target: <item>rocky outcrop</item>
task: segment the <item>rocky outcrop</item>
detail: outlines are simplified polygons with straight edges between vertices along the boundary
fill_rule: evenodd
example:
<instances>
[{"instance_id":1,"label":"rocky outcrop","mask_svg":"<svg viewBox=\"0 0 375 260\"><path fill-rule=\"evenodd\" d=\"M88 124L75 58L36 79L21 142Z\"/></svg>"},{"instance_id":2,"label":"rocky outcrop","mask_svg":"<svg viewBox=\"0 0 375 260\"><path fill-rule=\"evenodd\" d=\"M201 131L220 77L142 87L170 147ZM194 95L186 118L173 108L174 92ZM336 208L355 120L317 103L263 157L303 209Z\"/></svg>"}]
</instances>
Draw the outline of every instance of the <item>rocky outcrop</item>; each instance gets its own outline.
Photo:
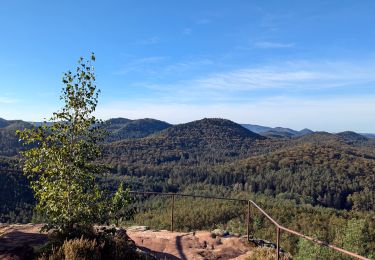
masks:
<instances>
[{"instance_id":1,"label":"rocky outcrop","mask_svg":"<svg viewBox=\"0 0 375 260\"><path fill-rule=\"evenodd\" d=\"M47 235L39 232L42 225L26 224L20 225L15 224L11 225L0 225L0 259L5 260L12 260L33 259L34 254L33 250L33 246L43 245L47 240Z\"/></svg>"},{"instance_id":2,"label":"rocky outcrop","mask_svg":"<svg viewBox=\"0 0 375 260\"><path fill-rule=\"evenodd\" d=\"M120 243L123 239L134 245L129 247L135 249L137 254L142 259L181 259L185 260L190 259L205 259L209 260L218 259L235 259L240 260L246 259L259 248L263 248L268 247L271 251L276 246L272 243L264 240L256 239L251 239L249 244L246 236L233 235L225 230L220 229L216 229L212 231L182 232L172 232L165 230L151 230L146 226L133 226L126 229L104 226L97 226L97 232L108 232L114 229L114 241ZM0 259L12 260L33 259L33 246L43 245L47 240L47 234L39 232L42 225L29 224L25 225L0 225Z\"/></svg>"},{"instance_id":3,"label":"rocky outcrop","mask_svg":"<svg viewBox=\"0 0 375 260\"><path fill-rule=\"evenodd\" d=\"M157 231L152 230L136 231L127 229L129 237L136 242L137 247L148 252L153 255L158 259L205 259L209 260L218 259L245 259L247 253L253 249L253 246L246 241L246 238L243 238L231 235L227 232L223 232L218 230L214 231L214 235L208 231L201 231L185 233L181 232Z\"/></svg>"}]
</instances>

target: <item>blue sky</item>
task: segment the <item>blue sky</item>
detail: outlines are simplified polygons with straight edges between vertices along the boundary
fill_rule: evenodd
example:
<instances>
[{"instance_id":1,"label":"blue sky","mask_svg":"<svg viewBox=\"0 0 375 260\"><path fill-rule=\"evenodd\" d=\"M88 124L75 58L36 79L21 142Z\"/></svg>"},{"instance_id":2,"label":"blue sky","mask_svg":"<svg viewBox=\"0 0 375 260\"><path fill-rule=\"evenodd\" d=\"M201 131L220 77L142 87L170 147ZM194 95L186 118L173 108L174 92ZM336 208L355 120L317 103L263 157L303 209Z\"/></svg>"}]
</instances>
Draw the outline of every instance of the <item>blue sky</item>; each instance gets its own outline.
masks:
<instances>
[{"instance_id":1,"label":"blue sky","mask_svg":"<svg viewBox=\"0 0 375 260\"><path fill-rule=\"evenodd\" d=\"M59 98L62 72L75 67L78 56L88 56L93 50L97 57L96 68L97 82L102 91L97 115L104 119L112 117L142 118L151 117L174 123L186 122L205 117L223 117L242 123L249 123L273 126L282 126L300 129L307 127L313 130L375 132L375 1L238 1L211 0L199 1L157 0L115 1L34 1L0 0L0 117L8 119L42 120L60 107Z\"/></svg>"}]
</instances>

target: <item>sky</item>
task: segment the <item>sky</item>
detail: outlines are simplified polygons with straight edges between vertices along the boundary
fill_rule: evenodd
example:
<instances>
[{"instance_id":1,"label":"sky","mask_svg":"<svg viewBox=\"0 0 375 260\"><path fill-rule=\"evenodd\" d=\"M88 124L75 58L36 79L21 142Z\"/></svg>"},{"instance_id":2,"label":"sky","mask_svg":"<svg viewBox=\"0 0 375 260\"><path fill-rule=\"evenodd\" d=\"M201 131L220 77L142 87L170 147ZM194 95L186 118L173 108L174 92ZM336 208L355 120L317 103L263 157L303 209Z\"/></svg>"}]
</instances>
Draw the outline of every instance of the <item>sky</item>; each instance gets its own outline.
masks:
<instances>
[{"instance_id":1,"label":"sky","mask_svg":"<svg viewBox=\"0 0 375 260\"><path fill-rule=\"evenodd\" d=\"M0 117L7 119L21 119L29 121L40 121L48 117L62 106L59 100L62 86L61 79L63 72L75 68L79 56L89 57L92 51L96 54L95 70L101 94L96 115L103 119L122 117L134 119L141 118L154 118L173 123L182 123L207 117L225 118L241 123L290 127L298 130L304 128L334 132L348 130L371 133L375 131L375 1L319 0L314 1L196 0L182 1L178 0L96 1L52 1L0 0Z\"/></svg>"}]
</instances>

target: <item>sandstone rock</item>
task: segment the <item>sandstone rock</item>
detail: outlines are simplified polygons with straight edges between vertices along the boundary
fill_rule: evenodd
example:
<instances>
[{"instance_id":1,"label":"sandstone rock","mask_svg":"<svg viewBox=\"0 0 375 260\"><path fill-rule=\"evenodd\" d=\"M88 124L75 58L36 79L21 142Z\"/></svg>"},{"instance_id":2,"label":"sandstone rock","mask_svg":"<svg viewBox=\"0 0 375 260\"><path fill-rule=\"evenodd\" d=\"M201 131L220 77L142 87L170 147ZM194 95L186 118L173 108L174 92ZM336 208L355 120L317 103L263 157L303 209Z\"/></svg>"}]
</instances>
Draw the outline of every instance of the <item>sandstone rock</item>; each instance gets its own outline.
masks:
<instances>
[{"instance_id":1,"label":"sandstone rock","mask_svg":"<svg viewBox=\"0 0 375 260\"><path fill-rule=\"evenodd\" d=\"M137 247L136 252L140 259L145 260L156 260L157 258L150 253L145 251L138 248Z\"/></svg>"},{"instance_id":2,"label":"sandstone rock","mask_svg":"<svg viewBox=\"0 0 375 260\"><path fill-rule=\"evenodd\" d=\"M131 226L127 228L125 228L129 231L136 231L140 232L149 230L149 227L147 226Z\"/></svg>"},{"instance_id":3,"label":"sandstone rock","mask_svg":"<svg viewBox=\"0 0 375 260\"><path fill-rule=\"evenodd\" d=\"M211 233L212 236L214 237L218 236L222 237L230 235L228 234L230 233L226 230L218 229L214 229Z\"/></svg>"}]
</instances>

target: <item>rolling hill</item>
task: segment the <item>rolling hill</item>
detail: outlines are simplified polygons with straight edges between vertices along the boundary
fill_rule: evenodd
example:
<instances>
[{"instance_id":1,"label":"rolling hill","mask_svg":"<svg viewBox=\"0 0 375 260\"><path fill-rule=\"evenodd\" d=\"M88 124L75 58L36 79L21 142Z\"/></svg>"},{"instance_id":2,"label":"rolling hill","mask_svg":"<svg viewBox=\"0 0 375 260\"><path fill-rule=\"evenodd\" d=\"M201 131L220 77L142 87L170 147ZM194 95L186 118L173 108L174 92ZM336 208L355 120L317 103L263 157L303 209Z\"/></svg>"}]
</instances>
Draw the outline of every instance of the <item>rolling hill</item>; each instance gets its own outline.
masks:
<instances>
[{"instance_id":1,"label":"rolling hill","mask_svg":"<svg viewBox=\"0 0 375 260\"><path fill-rule=\"evenodd\" d=\"M305 134L299 135L291 129L277 128L278 133L291 133L289 138L267 138L227 119L204 119L178 125L171 125L162 121L151 119L132 120L121 118L107 120L106 126L110 134L104 148L102 161L110 166L112 174L106 177L106 182L111 183L123 181L134 189L158 191L182 191L191 184L226 186L232 189L265 194L269 196L292 199L302 203L307 203L340 209L359 209L364 210L373 209L375 199L369 191L374 191L375 153L375 141L353 132L346 132L335 134L302 130ZM0 120L0 155L2 155L0 165L6 166L10 161L15 162L16 158L11 159L21 148L14 133L17 128L33 127L29 122ZM0 187L8 191L13 189L16 193L22 194L24 180L17 175L5 174L2 183L8 183L8 187ZM3 211L14 211L23 200L9 204ZM9 188L16 183L19 179L21 188Z\"/></svg>"},{"instance_id":2,"label":"rolling hill","mask_svg":"<svg viewBox=\"0 0 375 260\"><path fill-rule=\"evenodd\" d=\"M117 118L113 119L110 119L105 122L106 128L110 135L105 140L109 142L119 141L125 139L136 138L140 138L145 137L163 130L170 127L171 124L159 120L146 118L144 119L133 120L122 118Z\"/></svg>"},{"instance_id":3,"label":"rolling hill","mask_svg":"<svg viewBox=\"0 0 375 260\"><path fill-rule=\"evenodd\" d=\"M309 129L306 128L299 131L288 128L280 127L273 127L275 128L270 127L257 125L247 124L242 124L245 128L249 129L249 130L267 137L272 138L289 138L301 136L313 133L313 131Z\"/></svg>"},{"instance_id":4,"label":"rolling hill","mask_svg":"<svg viewBox=\"0 0 375 260\"><path fill-rule=\"evenodd\" d=\"M232 121L226 119L212 118L204 118L206 119L199 120L184 124L177 125L166 130L159 135L162 136L172 138L182 138L186 137L190 138L211 139L221 140L222 139L227 138L231 140L234 139L247 139L247 138L263 140L266 139L260 135L255 133Z\"/></svg>"},{"instance_id":5,"label":"rolling hill","mask_svg":"<svg viewBox=\"0 0 375 260\"><path fill-rule=\"evenodd\" d=\"M17 129L31 128L32 124L29 123L24 121L18 120L12 120L6 121L8 120L1 119L0 122L0 155L7 156L13 156L17 155L19 150L22 149L22 145L19 143L19 139L16 135L15 133Z\"/></svg>"},{"instance_id":6,"label":"rolling hill","mask_svg":"<svg viewBox=\"0 0 375 260\"><path fill-rule=\"evenodd\" d=\"M368 141L368 138L360 134L356 133L352 131L344 131L346 132L337 133L337 135L348 141L357 142L363 142Z\"/></svg>"},{"instance_id":7,"label":"rolling hill","mask_svg":"<svg viewBox=\"0 0 375 260\"><path fill-rule=\"evenodd\" d=\"M219 176L234 175L230 184L234 185L243 190L264 193L273 196L280 196L284 198L293 199L299 202L341 209L352 209L369 210L374 209L371 203L375 203L375 196L371 191L375 190L375 183L371 180L375 180L375 154L366 154L359 149L336 143L327 144L306 142L277 150L263 155L250 157L244 160L239 160L226 166L218 166L216 171ZM370 200L371 204L365 203L364 198Z\"/></svg>"},{"instance_id":8,"label":"rolling hill","mask_svg":"<svg viewBox=\"0 0 375 260\"><path fill-rule=\"evenodd\" d=\"M107 157L107 162L114 164L124 164L128 165L133 163L150 165L168 163L174 163L195 164L204 162L210 164L226 161L252 153L257 147L256 143L267 139L266 138L250 131L240 125L229 120L221 119L203 119L188 123L172 126L156 134L140 139L130 139L112 143L107 145L106 149Z\"/></svg>"}]
</instances>

